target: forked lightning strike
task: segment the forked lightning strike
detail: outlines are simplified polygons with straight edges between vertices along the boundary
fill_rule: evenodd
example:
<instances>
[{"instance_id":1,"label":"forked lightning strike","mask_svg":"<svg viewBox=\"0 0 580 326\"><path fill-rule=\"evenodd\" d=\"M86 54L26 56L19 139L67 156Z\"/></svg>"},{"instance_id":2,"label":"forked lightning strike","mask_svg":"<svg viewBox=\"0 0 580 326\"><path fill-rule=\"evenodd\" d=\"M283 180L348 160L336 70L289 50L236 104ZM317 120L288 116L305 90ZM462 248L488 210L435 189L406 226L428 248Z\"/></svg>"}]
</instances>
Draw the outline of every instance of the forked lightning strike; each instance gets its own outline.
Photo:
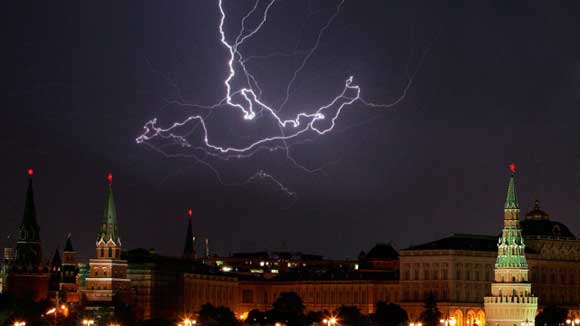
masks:
<instances>
[{"instance_id":1,"label":"forked lightning strike","mask_svg":"<svg viewBox=\"0 0 580 326\"><path fill-rule=\"evenodd\" d=\"M279 114L287 103L292 86L298 75L317 49L323 34L340 12L345 0L339 1L335 11L319 32L315 44L308 51L295 71L287 87L285 96L279 108L275 109L261 101L262 91L257 80L248 70L245 64L254 57L245 59L238 48L258 33L267 22L269 12L277 0L269 0L264 9L260 21L255 28L247 28L246 23L247 19L254 14L259 6L260 0L256 0L255 6L242 18L240 31L233 42L228 41L224 28L226 16L223 6L223 0L218 0L220 19L218 27L221 43L228 52L227 66L228 74L224 81L225 97L215 104L208 106L189 104L179 101L172 101L176 104L211 110L224 106L239 111L245 121L252 121L258 117L271 119L278 128L279 132L259 139L242 146L218 144L210 140L206 120L208 116L196 115L190 116L165 128L158 126L157 117L144 124L144 133L136 139L137 143L150 145L159 151L164 152L149 143L157 137L174 141L184 147L190 147L203 152L206 157L215 157L223 159L248 157L261 150L274 150L285 149L287 158L296 166L310 172L316 170L309 170L301 166L290 156L287 141L307 133L323 135L332 131L343 109L357 101L363 105L375 108L386 108L394 106L403 100L413 80L414 74L410 76L401 96L389 104L375 104L361 98L361 88L354 83L352 76L346 79L343 90L326 105L296 115L294 119L282 119ZM190 124L201 126L203 133L198 144L191 144L187 138L190 134L180 134L174 131ZM248 179L263 178L272 179L286 194L293 195L287 188L268 174L261 170ZM239 74L245 82L245 86L233 91L232 82ZM220 179L219 174L206 160L193 155L195 159L211 168Z\"/></svg>"},{"instance_id":2,"label":"forked lightning strike","mask_svg":"<svg viewBox=\"0 0 580 326\"><path fill-rule=\"evenodd\" d=\"M283 120L273 108L261 101L251 84L258 85L253 76L247 71L242 54L238 50L239 46L256 34L264 25L267 20L269 10L277 0L271 0L264 11L263 18L256 28L249 30L244 26L246 18L256 10L258 2L244 18L241 30L234 42L230 44L226 38L224 27L226 16L223 6L223 0L217 0L221 17L219 25L220 40L230 54L227 65L229 73L224 82L226 93L224 100L213 106L213 108L222 103L240 111L245 120L253 120L256 116L256 107L265 111L285 132L260 139L243 147L227 146L213 143L208 136L208 128L202 115L191 116L181 122L176 122L167 128L157 127L157 117L151 120L144 125L145 132L136 139L137 143L143 143L159 136L176 140L183 146L193 146L183 136L171 133L172 130L193 122L199 123L203 130L203 143L207 149L223 154L236 154L245 153L257 149L262 145L278 141L289 140L307 132L312 131L320 135L326 134L334 128L335 122L341 114L343 108L361 99L359 86L353 84L353 76L349 77L345 82L345 86L341 93L325 106L320 107L309 113L303 112L296 115L295 119ZM231 83L237 72L235 68L236 62L241 67L248 82L248 86L233 92ZM240 101L234 101L234 95L242 95ZM319 38L309 54L313 53L319 42ZM387 107L390 105L379 105L373 104L372 107ZM344 1L342 0L337 8L337 14ZM304 60L300 67L301 68L306 64ZM367 101L361 101L361 103L368 105ZM329 24L323 27L327 28Z\"/></svg>"}]
</instances>

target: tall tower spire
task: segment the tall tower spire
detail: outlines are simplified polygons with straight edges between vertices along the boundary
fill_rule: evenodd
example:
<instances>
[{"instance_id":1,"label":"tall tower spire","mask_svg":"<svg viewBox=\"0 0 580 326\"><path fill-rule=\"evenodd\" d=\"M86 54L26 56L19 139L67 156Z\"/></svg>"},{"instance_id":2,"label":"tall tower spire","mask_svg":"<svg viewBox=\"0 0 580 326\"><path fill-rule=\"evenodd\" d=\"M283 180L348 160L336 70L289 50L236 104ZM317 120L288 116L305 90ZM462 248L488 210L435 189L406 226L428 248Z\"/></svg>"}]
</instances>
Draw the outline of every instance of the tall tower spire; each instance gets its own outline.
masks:
<instances>
[{"instance_id":1,"label":"tall tower spire","mask_svg":"<svg viewBox=\"0 0 580 326\"><path fill-rule=\"evenodd\" d=\"M519 205L516 192L515 185L515 175L516 167L514 163L511 163L509 166L511 173L511 175L509 181L508 187L505 204L504 207L505 210L517 210L519 213Z\"/></svg>"},{"instance_id":2,"label":"tall tower spire","mask_svg":"<svg viewBox=\"0 0 580 326\"><path fill-rule=\"evenodd\" d=\"M488 325L509 326L526 322L533 324L537 309L537 298L531 294L531 284L529 280L529 271L525 253L525 245L519 223L519 208L515 186L515 164L511 163L510 168L511 173L508 185L506 200L504 207L504 220L502 233L498 241L498 251L494 273L494 281L491 286L491 296L484 298L484 304Z\"/></svg>"},{"instance_id":3,"label":"tall tower spire","mask_svg":"<svg viewBox=\"0 0 580 326\"><path fill-rule=\"evenodd\" d=\"M14 263L14 267L31 272L38 272L41 264L42 264L42 255L39 230L40 231L36 216L36 210L34 200L34 195L32 178L34 174L33 169L28 169L27 174L29 178L28 185L26 193L24 210L22 220L19 229L19 234L17 242L15 259Z\"/></svg>"},{"instance_id":4,"label":"tall tower spire","mask_svg":"<svg viewBox=\"0 0 580 326\"><path fill-rule=\"evenodd\" d=\"M6 277L7 293L11 293L17 297L23 297L30 298L35 301L46 299L48 294L48 289L49 277L47 267L43 262L40 235L40 230L37 220L32 179L34 174L33 169L28 169L26 172L29 179L26 194L23 216L19 228L19 232L13 261Z\"/></svg>"},{"instance_id":5,"label":"tall tower spire","mask_svg":"<svg viewBox=\"0 0 580 326\"><path fill-rule=\"evenodd\" d=\"M496 262L496 267L502 267L506 268L519 267L526 269L525 281L527 282L527 261L524 252L525 246L519 222L519 215L520 211L516 193L515 182L515 163L509 165L511 173L508 185L506 200L504 207L504 224L501 236L498 243L498 254Z\"/></svg>"},{"instance_id":6,"label":"tall tower spire","mask_svg":"<svg viewBox=\"0 0 580 326\"><path fill-rule=\"evenodd\" d=\"M113 193L112 186L112 182L113 178L111 173L107 174L108 186L106 194L104 213L103 220L99 233L97 241L99 243L108 243L121 247L121 241L118 230L117 217L117 213Z\"/></svg>"},{"instance_id":7,"label":"tall tower spire","mask_svg":"<svg viewBox=\"0 0 580 326\"><path fill-rule=\"evenodd\" d=\"M191 222L192 211L190 208L188 211L188 225L186 233L185 243L183 253L183 258L186 259L195 259L195 240L192 229L192 220Z\"/></svg>"}]
</instances>

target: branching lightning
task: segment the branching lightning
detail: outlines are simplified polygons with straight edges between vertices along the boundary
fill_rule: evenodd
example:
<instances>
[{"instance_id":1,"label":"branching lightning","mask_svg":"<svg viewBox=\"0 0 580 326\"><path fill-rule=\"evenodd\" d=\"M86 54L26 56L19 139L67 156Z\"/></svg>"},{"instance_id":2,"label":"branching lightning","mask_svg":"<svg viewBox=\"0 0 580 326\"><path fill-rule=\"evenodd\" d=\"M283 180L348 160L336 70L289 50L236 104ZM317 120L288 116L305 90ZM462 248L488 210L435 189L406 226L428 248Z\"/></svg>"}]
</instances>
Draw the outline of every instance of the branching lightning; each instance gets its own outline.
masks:
<instances>
[{"instance_id":1,"label":"branching lightning","mask_svg":"<svg viewBox=\"0 0 580 326\"><path fill-rule=\"evenodd\" d=\"M301 136L324 135L332 131L344 108L356 102L371 108L390 108L402 101L411 85L416 71L409 77L401 95L390 104L379 104L368 101L361 97L361 89L354 81L353 75L347 78L341 91L325 105L301 112L290 119L281 118L280 113L287 104L295 81L317 49L326 31L340 13L346 0L339 1L334 12L318 33L315 43L309 50L292 53L274 53L261 56L243 57L240 47L250 40L267 24L269 13L278 0L266 0L265 8L261 12L261 18L255 27L248 27L247 20L259 11L260 0L256 0L254 5L241 20L241 27L236 37L228 41L224 27L227 17L223 5L223 0L218 0L220 19L217 28L219 32L219 40L227 52L227 76L223 82L226 96L213 105L200 105L187 103L181 96L169 103L189 107L208 110L206 115L192 115L181 121L175 122L167 127L160 126L156 117L144 124L144 133L135 139L138 144L145 144L167 155L161 148L153 146L151 142L156 138L187 148L191 148L203 154L190 154L196 161L209 167L223 184L220 173L209 163L208 159L217 158L226 160L246 158L261 150L285 150L287 159L296 166L308 172L314 172L320 170L306 168L290 155L288 140L296 140ZM215 142L209 136L207 120L214 110L223 106L238 113L243 120L250 123L258 118L271 120L280 131L239 146L239 138L234 146ZM264 59L274 56L290 56L299 55L303 56L285 90L285 96L279 107L275 108L265 103L262 97L263 92L258 81L245 65L251 60ZM250 182L257 178L270 180L289 196L295 195L280 182L261 169L245 181ZM188 139L195 130L201 131L201 137L193 143ZM243 81L244 87L235 88L234 81ZM189 127L189 132L182 132Z\"/></svg>"}]
</instances>

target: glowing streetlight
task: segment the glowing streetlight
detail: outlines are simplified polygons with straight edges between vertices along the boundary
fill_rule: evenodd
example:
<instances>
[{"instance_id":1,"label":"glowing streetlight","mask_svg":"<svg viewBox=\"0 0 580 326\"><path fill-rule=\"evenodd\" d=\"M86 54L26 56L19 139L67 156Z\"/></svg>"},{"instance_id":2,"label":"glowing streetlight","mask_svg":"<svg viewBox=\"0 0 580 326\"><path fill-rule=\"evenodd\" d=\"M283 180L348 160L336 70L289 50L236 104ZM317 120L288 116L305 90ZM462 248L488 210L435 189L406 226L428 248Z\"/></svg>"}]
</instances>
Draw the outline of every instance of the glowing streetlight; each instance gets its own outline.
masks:
<instances>
[{"instance_id":1,"label":"glowing streetlight","mask_svg":"<svg viewBox=\"0 0 580 326\"><path fill-rule=\"evenodd\" d=\"M197 324L197 322L196 320L188 319L190 318L186 318L177 326L192 326Z\"/></svg>"},{"instance_id":2,"label":"glowing streetlight","mask_svg":"<svg viewBox=\"0 0 580 326\"><path fill-rule=\"evenodd\" d=\"M580 325L580 319L578 318L574 319L567 319L566 322L567 325L575 326Z\"/></svg>"},{"instance_id":3,"label":"glowing streetlight","mask_svg":"<svg viewBox=\"0 0 580 326\"><path fill-rule=\"evenodd\" d=\"M409 323L409 326L422 326L422 323L420 322L413 322Z\"/></svg>"},{"instance_id":4,"label":"glowing streetlight","mask_svg":"<svg viewBox=\"0 0 580 326\"><path fill-rule=\"evenodd\" d=\"M64 304L63 304L59 306L56 306L48 310L45 314L45 316L52 315L54 315L54 323L56 326L57 322L58 314L60 314L64 316L64 317L68 317L69 312L68 307Z\"/></svg>"},{"instance_id":5,"label":"glowing streetlight","mask_svg":"<svg viewBox=\"0 0 580 326\"><path fill-rule=\"evenodd\" d=\"M336 325L337 323L337 319L334 317L332 317L327 319L328 318L323 319L322 323L327 326Z\"/></svg>"},{"instance_id":6,"label":"glowing streetlight","mask_svg":"<svg viewBox=\"0 0 580 326\"><path fill-rule=\"evenodd\" d=\"M85 325L89 326L94 324L96 322L92 319L83 319L82 322L83 325Z\"/></svg>"},{"instance_id":7,"label":"glowing streetlight","mask_svg":"<svg viewBox=\"0 0 580 326\"><path fill-rule=\"evenodd\" d=\"M456 322L455 318L453 317L449 317L449 316L444 319L440 319L440 324L444 326L455 326Z\"/></svg>"},{"instance_id":8,"label":"glowing streetlight","mask_svg":"<svg viewBox=\"0 0 580 326\"><path fill-rule=\"evenodd\" d=\"M26 322L24 321L14 321L13 326L26 326Z\"/></svg>"}]
</instances>

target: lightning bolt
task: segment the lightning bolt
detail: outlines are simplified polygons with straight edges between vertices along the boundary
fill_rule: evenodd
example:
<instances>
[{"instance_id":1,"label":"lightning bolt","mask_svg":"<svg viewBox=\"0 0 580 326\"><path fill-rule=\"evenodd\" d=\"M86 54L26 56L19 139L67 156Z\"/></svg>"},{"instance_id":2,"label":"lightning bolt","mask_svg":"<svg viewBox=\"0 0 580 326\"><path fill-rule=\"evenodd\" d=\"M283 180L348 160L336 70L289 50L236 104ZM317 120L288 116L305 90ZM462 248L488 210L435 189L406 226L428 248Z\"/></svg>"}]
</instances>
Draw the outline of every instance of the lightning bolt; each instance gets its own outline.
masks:
<instances>
[{"instance_id":1,"label":"lightning bolt","mask_svg":"<svg viewBox=\"0 0 580 326\"><path fill-rule=\"evenodd\" d=\"M226 13L223 7L223 0L217 0L220 16L218 27L219 40L227 53L227 76L223 82L225 96L213 105L190 104L183 100L179 92L179 99L169 103L206 110L210 113L189 116L185 120L176 122L166 127L160 126L156 117L144 124L144 132L135 139L138 144L145 144L162 153L166 154L163 149L152 145L155 139L166 141L168 145L175 145L200 151L202 155L189 155L198 162L207 166L214 172L223 185L219 172L208 162L211 157L225 160L246 158L262 150L285 150L287 159L306 172L315 172L319 170L306 168L291 156L288 141L307 135L321 136L331 132L335 127L343 109L357 102L372 108L389 108L395 106L404 99L418 69L409 78L400 97L388 104L379 104L368 101L361 97L361 89L354 81L353 75L347 78L341 91L326 104L297 114L292 119L283 119L280 114L289 99L292 87L297 77L304 68L317 49L325 33L340 12L346 0L339 1L334 12L323 27L319 31L314 45L308 51L296 51L290 54L279 52L263 56L244 57L240 50L241 46L262 30L267 21L271 9L278 0L268 0L262 12L261 18L255 27L247 27L247 20L258 11L260 0L256 0L255 4L241 20L241 27L236 37L229 41L225 31ZM230 145L213 142L210 138L206 121L213 112L223 107L238 113L246 123L252 123L259 117L271 121L279 132L242 144ZM249 61L277 56L289 56L292 55L304 55L287 86L285 96L280 106L276 109L262 101L262 91L257 80L246 66ZM261 169L243 183L250 182L258 178L270 180L289 196L295 195L279 181ZM192 134L200 130L202 135L193 144L189 139ZM232 85L235 80L243 81L244 87L236 88ZM179 132L190 127L188 132Z\"/></svg>"}]
</instances>

